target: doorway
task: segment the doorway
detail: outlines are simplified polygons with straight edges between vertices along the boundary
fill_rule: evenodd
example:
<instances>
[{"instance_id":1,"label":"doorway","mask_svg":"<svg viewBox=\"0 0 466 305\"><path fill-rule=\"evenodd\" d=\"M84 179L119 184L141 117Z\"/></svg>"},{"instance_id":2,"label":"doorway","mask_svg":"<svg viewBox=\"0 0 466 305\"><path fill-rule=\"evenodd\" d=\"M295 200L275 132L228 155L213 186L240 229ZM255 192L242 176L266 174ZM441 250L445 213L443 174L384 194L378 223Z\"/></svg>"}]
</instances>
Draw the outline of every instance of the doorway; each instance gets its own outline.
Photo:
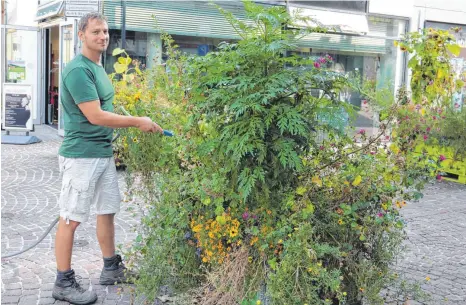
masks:
<instances>
[{"instance_id":1,"label":"doorway","mask_svg":"<svg viewBox=\"0 0 466 305\"><path fill-rule=\"evenodd\" d=\"M58 25L46 29L45 38L45 50L44 54L45 58L45 92L45 123L57 129L58 129L59 85L60 48L59 39L60 38Z\"/></svg>"}]
</instances>

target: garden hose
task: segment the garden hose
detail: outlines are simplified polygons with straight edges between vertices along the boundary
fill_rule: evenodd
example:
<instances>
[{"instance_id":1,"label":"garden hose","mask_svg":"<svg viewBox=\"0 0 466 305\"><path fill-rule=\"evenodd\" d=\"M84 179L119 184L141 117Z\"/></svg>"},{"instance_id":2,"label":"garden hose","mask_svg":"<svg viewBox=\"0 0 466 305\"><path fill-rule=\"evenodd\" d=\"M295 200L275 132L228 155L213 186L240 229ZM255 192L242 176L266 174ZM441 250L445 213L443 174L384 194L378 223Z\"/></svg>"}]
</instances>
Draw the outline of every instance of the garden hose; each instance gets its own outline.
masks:
<instances>
[{"instance_id":1,"label":"garden hose","mask_svg":"<svg viewBox=\"0 0 466 305\"><path fill-rule=\"evenodd\" d=\"M49 233L52 229L57 223L59 221L59 217L57 217L50 225L46 231L42 234L35 243L28 247L20 251L10 254L6 255L1 257L1 259L4 259L19 255L33 248L39 244Z\"/></svg>"},{"instance_id":2,"label":"garden hose","mask_svg":"<svg viewBox=\"0 0 466 305\"><path fill-rule=\"evenodd\" d=\"M56 217L53 221L49 226L45 232L41 235L35 243L20 251L10 254L3 256L1 256L1 259L4 259L16 256L28 251L33 248L37 246L50 232L54 226L59 222L60 217ZM167 130L163 130L163 134L166 136L173 136L172 132ZM121 135L117 132L113 138L112 137L112 142L116 141L119 137ZM127 115L127 112L122 106L122 108Z\"/></svg>"}]
</instances>

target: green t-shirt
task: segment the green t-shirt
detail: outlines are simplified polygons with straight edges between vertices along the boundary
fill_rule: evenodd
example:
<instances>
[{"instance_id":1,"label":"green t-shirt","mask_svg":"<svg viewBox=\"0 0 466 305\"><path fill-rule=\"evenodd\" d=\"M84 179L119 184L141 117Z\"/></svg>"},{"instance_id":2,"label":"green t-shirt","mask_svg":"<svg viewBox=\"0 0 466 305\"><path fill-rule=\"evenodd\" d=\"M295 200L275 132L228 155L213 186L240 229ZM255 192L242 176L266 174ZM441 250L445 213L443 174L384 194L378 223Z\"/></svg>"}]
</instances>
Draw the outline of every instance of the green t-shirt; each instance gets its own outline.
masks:
<instances>
[{"instance_id":1,"label":"green t-shirt","mask_svg":"<svg viewBox=\"0 0 466 305\"><path fill-rule=\"evenodd\" d=\"M113 112L113 105L114 89L103 67L95 63L81 54L80 54L68 63L63 72L60 91L61 97L61 104L64 122L64 140L59 151L59 155L70 158L104 158L113 156L112 144L111 143L113 132L112 128L105 127L91 124L79 108L78 104L89 101L100 100L101 109L109 112Z\"/></svg>"}]
</instances>

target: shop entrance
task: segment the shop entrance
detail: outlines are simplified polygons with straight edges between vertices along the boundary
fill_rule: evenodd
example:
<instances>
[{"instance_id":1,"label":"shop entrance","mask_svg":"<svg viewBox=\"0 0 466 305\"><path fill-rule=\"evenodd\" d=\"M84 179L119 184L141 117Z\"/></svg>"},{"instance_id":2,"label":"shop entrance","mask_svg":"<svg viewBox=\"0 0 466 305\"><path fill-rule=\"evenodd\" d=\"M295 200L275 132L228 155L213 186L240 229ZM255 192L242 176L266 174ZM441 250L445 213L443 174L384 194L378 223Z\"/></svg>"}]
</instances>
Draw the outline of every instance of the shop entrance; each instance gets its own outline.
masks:
<instances>
[{"instance_id":1,"label":"shop entrance","mask_svg":"<svg viewBox=\"0 0 466 305\"><path fill-rule=\"evenodd\" d=\"M60 84L61 74L66 66L73 58L79 49L76 44L77 38L77 18L71 18L67 20L59 19L53 21L53 24L43 24L39 23L41 30L42 39L43 43L41 44L43 52L40 59L42 63L41 76L41 107L44 111L43 122L57 129L59 135L64 136L64 121L60 105Z\"/></svg>"},{"instance_id":2,"label":"shop entrance","mask_svg":"<svg viewBox=\"0 0 466 305\"><path fill-rule=\"evenodd\" d=\"M45 123L57 129L58 129L58 118L59 90L59 73L60 59L59 28L59 24L45 29L45 50L44 54L45 70L45 104Z\"/></svg>"}]
</instances>

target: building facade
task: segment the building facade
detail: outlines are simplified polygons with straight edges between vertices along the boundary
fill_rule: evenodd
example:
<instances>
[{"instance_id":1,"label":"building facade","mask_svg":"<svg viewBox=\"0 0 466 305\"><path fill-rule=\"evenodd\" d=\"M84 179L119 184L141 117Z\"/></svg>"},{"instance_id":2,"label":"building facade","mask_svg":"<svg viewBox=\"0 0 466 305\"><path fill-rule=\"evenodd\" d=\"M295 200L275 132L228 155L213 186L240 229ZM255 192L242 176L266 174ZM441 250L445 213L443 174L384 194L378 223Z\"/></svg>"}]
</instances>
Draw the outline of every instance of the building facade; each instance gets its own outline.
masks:
<instances>
[{"instance_id":1,"label":"building facade","mask_svg":"<svg viewBox=\"0 0 466 305\"><path fill-rule=\"evenodd\" d=\"M180 49L188 54L204 55L213 50L222 41L233 41L240 38L220 12L207 1L164 1L56 0L1 0L3 12L1 60L1 83L32 83L34 90L34 124L50 124L57 127L59 133L63 135L59 97L59 87L61 72L66 65L81 49L77 35L77 23L80 16L88 11L95 10L103 12L108 19L110 31L110 45L103 59L107 72L112 72L115 59L110 53L117 47L124 48L132 58L137 59L150 68L165 61L160 32L170 33ZM314 33L304 38L294 53L306 57L316 57L327 53L335 59L330 69L344 73L357 73L377 87L391 86L394 93L400 87L409 83L409 73L406 68L407 55L394 47L393 42L407 32L429 27L446 28L453 26L463 28L466 21L466 7L463 0L409 0L331 1L311 1L278 0L274 1L255 1L263 5L282 5L291 13L299 12L333 29L327 33ZM364 99L355 92L346 92L341 99L361 109L359 127L373 127L372 114L364 110ZM217 5L242 20L247 20L241 1L216 1ZM456 63L459 70L463 69L466 55L465 29L456 34L458 41L463 47L460 59ZM7 71L18 71L26 73L11 73Z\"/></svg>"}]
</instances>

